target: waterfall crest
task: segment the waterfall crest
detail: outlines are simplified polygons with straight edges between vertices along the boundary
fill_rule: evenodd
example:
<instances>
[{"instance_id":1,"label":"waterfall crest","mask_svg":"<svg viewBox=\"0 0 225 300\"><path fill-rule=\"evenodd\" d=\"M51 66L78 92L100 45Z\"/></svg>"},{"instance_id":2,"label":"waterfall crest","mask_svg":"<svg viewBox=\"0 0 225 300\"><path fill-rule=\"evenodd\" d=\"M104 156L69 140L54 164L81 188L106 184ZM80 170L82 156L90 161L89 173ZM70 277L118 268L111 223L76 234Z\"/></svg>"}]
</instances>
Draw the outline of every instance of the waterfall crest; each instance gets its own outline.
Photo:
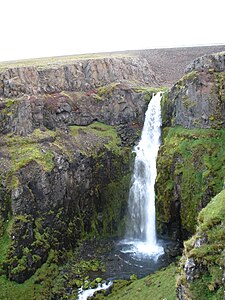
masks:
<instances>
[{"instance_id":1,"label":"waterfall crest","mask_svg":"<svg viewBox=\"0 0 225 300\"><path fill-rule=\"evenodd\" d=\"M140 141L134 150L136 154L134 165L134 170L131 185L129 196L128 207L129 213L128 232L127 234L130 240L136 241L134 245L139 249L137 250L147 254L162 253L163 249L157 245L155 218L155 192L154 187L157 173L156 164L158 150L160 145L161 127L161 107L160 103L161 97L161 93L158 93L152 97L145 115L145 120Z\"/></svg>"}]
</instances>

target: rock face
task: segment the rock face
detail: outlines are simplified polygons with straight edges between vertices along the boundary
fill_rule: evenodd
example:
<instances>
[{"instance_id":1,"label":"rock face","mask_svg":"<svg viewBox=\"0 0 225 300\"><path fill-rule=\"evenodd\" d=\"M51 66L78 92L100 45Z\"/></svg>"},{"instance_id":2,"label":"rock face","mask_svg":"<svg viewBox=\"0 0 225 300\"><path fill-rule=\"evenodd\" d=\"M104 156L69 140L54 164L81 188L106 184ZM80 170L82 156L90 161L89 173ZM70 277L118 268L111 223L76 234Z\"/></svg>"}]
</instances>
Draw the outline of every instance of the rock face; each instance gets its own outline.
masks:
<instances>
[{"instance_id":1,"label":"rock face","mask_svg":"<svg viewBox=\"0 0 225 300\"><path fill-rule=\"evenodd\" d=\"M60 65L48 65L37 67L33 66L23 67L14 67L0 70L0 97L19 97L25 94L28 95L33 95L58 93L62 91L90 91L95 88L109 84L115 81L128 80L141 82L147 84L155 84L154 74L148 61L146 58L137 56L128 57L114 57L110 58L76 60L72 63Z\"/></svg>"},{"instance_id":2,"label":"rock face","mask_svg":"<svg viewBox=\"0 0 225 300\"><path fill-rule=\"evenodd\" d=\"M20 67L16 65L9 67L1 66L0 73L0 230L0 236L4 242L0 258L0 271L10 279L22 282L31 276L46 260L52 250L57 251L57 261L65 250L73 249L80 239L87 237L118 235L122 234L124 229L126 205L130 182L131 150L137 139L143 124L145 111L155 89L147 88L146 84L157 86L162 81L152 65L147 54L141 56L136 54L132 56L96 59L80 59L70 63L33 65ZM157 181L158 200L157 204L161 233L182 239L186 233L193 233L197 212L208 203L210 198L221 190L223 154L217 149L222 149L224 134L212 131L203 134L191 133L166 134L164 129L164 139L158 162L160 169ZM169 93L165 93L163 104L164 126L181 124L183 111L181 100L185 91L190 90L194 99L198 88L191 89L192 75L199 71L195 70L185 77L179 87L175 85ZM221 116L220 121L207 119L207 126L223 126L223 106L219 106ZM177 148L180 140L189 139L193 142L187 151ZM201 144L194 141L199 138L208 138L208 143L203 152L199 151ZM224 93L220 83L213 97L213 114L217 96ZM198 162L188 156L191 151L205 159ZM191 189L198 195L195 202L189 197L187 192ZM197 109L187 127L191 128L198 113ZM194 176L194 183L189 178L191 173L196 174L196 169L201 175ZM186 210L190 211L189 220L184 219ZM204 183L201 193L197 193L200 187L201 179ZM221 75L218 80L223 80L223 71L214 76ZM211 70L206 70L207 76L213 76ZM187 161L191 163L191 168L187 169ZM188 118L192 112L187 109Z\"/></svg>"},{"instance_id":3,"label":"rock face","mask_svg":"<svg viewBox=\"0 0 225 300\"><path fill-rule=\"evenodd\" d=\"M169 97L172 101L171 118L171 126L179 125L189 129L194 128L220 128L224 127L225 121L225 65L224 67L225 56L224 51L223 53L207 56L205 56L195 60L186 70L186 75L174 85L169 93Z\"/></svg>"},{"instance_id":4,"label":"rock face","mask_svg":"<svg viewBox=\"0 0 225 300\"><path fill-rule=\"evenodd\" d=\"M177 281L177 296L179 300L194 299L223 299L224 295L224 265L225 233L224 221L225 217L225 192L224 190L216 196L200 213L198 219L198 225L196 234L189 240L185 244L183 255L180 264L180 274Z\"/></svg>"},{"instance_id":5,"label":"rock face","mask_svg":"<svg viewBox=\"0 0 225 300\"><path fill-rule=\"evenodd\" d=\"M28 60L17 62L12 62L0 63L0 97L19 97L25 94L30 95L56 93L63 91L89 91L98 87L106 85L115 81L127 80L141 82L150 86L170 86L183 76L184 70L195 58L207 54L225 51L225 45L219 46L197 47L157 49L108 53L78 56L73 56L44 59Z\"/></svg>"},{"instance_id":6,"label":"rock face","mask_svg":"<svg viewBox=\"0 0 225 300\"><path fill-rule=\"evenodd\" d=\"M31 96L27 95L22 97L11 100L7 98L3 98L1 102L0 121L1 127L0 132L4 134L13 133L25 136L33 132L37 128L46 128L52 130L58 128L62 128L66 129L67 126L75 125L84 126L89 125L95 121L101 122L110 125L128 125L134 122L142 123L147 104L145 100L145 91L142 92L138 91L138 86L126 83L112 83L110 85L86 92L68 92L62 91L59 93L48 94L36 96Z\"/></svg>"},{"instance_id":7,"label":"rock face","mask_svg":"<svg viewBox=\"0 0 225 300\"><path fill-rule=\"evenodd\" d=\"M0 218L1 224L11 224L9 229L1 231L2 236L10 236L10 241L3 265L6 275L11 279L21 282L33 274L38 267L47 259L50 249L60 251L64 249L72 249L76 244L78 240L88 235L93 236L106 236L122 234L124 225L124 218L129 189L131 158L131 147L137 138L142 125L147 104L146 98L151 97L152 92L145 89L138 90L137 86L126 83L115 83L93 91L87 92L65 92L35 96L28 95L12 99L4 98L1 102L0 118L1 122L1 158L0 162L1 172L1 210Z\"/></svg>"},{"instance_id":8,"label":"rock face","mask_svg":"<svg viewBox=\"0 0 225 300\"><path fill-rule=\"evenodd\" d=\"M225 162L222 153L224 148L225 102L225 74L224 63L225 57L223 52L215 55L205 56L195 60L187 69L188 72L164 95L162 102L163 127L163 143L159 151L158 162L158 174L156 186L157 199L158 221L161 233L177 239L183 240L195 232L195 225L199 211L206 206L209 201L222 189L224 177L223 167Z\"/></svg>"}]
</instances>

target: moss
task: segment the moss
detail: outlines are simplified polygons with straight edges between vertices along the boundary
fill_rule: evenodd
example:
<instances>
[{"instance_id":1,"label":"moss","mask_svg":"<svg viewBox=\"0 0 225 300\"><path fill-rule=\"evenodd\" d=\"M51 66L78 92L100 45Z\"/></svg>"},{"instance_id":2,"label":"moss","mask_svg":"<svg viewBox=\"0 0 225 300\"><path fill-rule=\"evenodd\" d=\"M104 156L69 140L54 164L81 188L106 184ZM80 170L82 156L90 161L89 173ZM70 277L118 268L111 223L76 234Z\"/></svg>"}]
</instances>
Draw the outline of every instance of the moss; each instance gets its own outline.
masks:
<instances>
[{"instance_id":1,"label":"moss","mask_svg":"<svg viewBox=\"0 0 225 300\"><path fill-rule=\"evenodd\" d=\"M144 94L145 99L147 102L151 102L150 101L153 95L159 92L167 92L168 88L166 87L158 87L160 88L153 87L137 86L135 88L135 92Z\"/></svg>"},{"instance_id":2,"label":"moss","mask_svg":"<svg viewBox=\"0 0 225 300\"><path fill-rule=\"evenodd\" d=\"M6 260L8 251L9 251L12 242L11 238L12 228L13 223L13 219L11 217L11 219L6 221L2 224L3 226L3 235L4 236L0 237L0 273L4 273L3 270L3 264Z\"/></svg>"},{"instance_id":3,"label":"moss","mask_svg":"<svg viewBox=\"0 0 225 300\"><path fill-rule=\"evenodd\" d=\"M25 300L35 299L39 300L46 299L50 299L56 294L60 293L60 290L63 290L63 294L66 295L66 291L63 287L63 283L60 279L59 274L59 267L53 261L55 255L53 250L49 255L48 259L34 275L29 279L22 284L19 284L13 281L8 280L5 276L0 276L0 299L5 299L14 300L12 299Z\"/></svg>"},{"instance_id":4,"label":"moss","mask_svg":"<svg viewBox=\"0 0 225 300\"><path fill-rule=\"evenodd\" d=\"M9 134L2 137L2 141L4 146L3 150L6 145L6 149L10 156L11 162L11 169L9 174L8 172L8 176L11 175L9 186L12 188L18 186L19 180L16 174L18 170L27 165L32 161L36 161L39 165L43 167L43 170L47 172L52 170L54 166L53 158L54 156L48 148L42 146L42 142L50 139L55 138L55 133L49 130L44 132L38 129L36 129L30 136L23 137L16 135Z\"/></svg>"},{"instance_id":5,"label":"moss","mask_svg":"<svg viewBox=\"0 0 225 300\"><path fill-rule=\"evenodd\" d=\"M44 171L51 171L54 166L53 159L53 154L49 151L51 150L45 150L40 147L40 146L33 144L24 145L20 148L18 143L15 147L10 146L9 151L10 155L12 164L11 165L11 172L15 174L18 170L27 165L32 161L36 161L38 164L42 166Z\"/></svg>"},{"instance_id":6,"label":"moss","mask_svg":"<svg viewBox=\"0 0 225 300\"><path fill-rule=\"evenodd\" d=\"M176 87L179 88L179 87L182 88L186 83L187 82L194 81L198 76L198 72L195 70L192 71L187 73L176 83Z\"/></svg>"},{"instance_id":7,"label":"moss","mask_svg":"<svg viewBox=\"0 0 225 300\"><path fill-rule=\"evenodd\" d=\"M108 96L112 96L112 94L114 90L119 84L118 82L114 82L112 83L111 83L107 85L100 87L97 89L97 93L95 94L95 98L98 100L104 100L102 99Z\"/></svg>"},{"instance_id":8,"label":"moss","mask_svg":"<svg viewBox=\"0 0 225 300\"><path fill-rule=\"evenodd\" d=\"M0 107L0 114L5 115L3 116L8 116L8 117L12 115L14 113L15 109L15 105L17 102L15 100L7 98L5 98L1 100L2 106L3 106L2 110Z\"/></svg>"},{"instance_id":9,"label":"moss","mask_svg":"<svg viewBox=\"0 0 225 300\"><path fill-rule=\"evenodd\" d=\"M161 107L162 125L163 127L167 127L171 126L171 121L173 113L173 104L169 97L168 91L165 91L162 96L161 103Z\"/></svg>"},{"instance_id":10,"label":"moss","mask_svg":"<svg viewBox=\"0 0 225 300\"><path fill-rule=\"evenodd\" d=\"M195 263L195 269L198 274L188 285L185 275L182 280L184 285L188 286L192 299L213 299L218 300L223 299L224 293L222 286L223 286L224 259L225 239L224 221L225 217L225 190L223 190L209 202L209 203L200 213L198 217L198 224L197 233L193 236L191 240L185 243L184 256L181 262L182 269L187 258L193 258ZM198 241L198 246L195 245Z\"/></svg>"},{"instance_id":11,"label":"moss","mask_svg":"<svg viewBox=\"0 0 225 300\"><path fill-rule=\"evenodd\" d=\"M165 130L167 135L164 134L164 142L160 149L158 159L158 170L156 190L157 196L157 218L159 222L170 222L172 215L171 207L173 201L179 200L181 204L181 208L180 212L182 229L194 234L198 211L209 202L212 196L217 194L223 186L224 177L225 169L224 171L225 160L224 156L225 134L225 130L206 130L202 129L190 130L177 127Z\"/></svg>"},{"instance_id":12,"label":"moss","mask_svg":"<svg viewBox=\"0 0 225 300\"><path fill-rule=\"evenodd\" d=\"M130 173L119 180L119 181L109 183L103 190L102 195L106 202L103 212L103 230L102 235L105 236L113 235L122 236L125 232L125 221L124 217L127 203L128 196L130 184Z\"/></svg>"},{"instance_id":13,"label":"moss","mask_svg":"<svg viewBox=\"0 0 225 300\"><path fill-rule=\"evenodd\" d=\"M196 102L195 102L186 96L183 96L182 98L182 102L185 108L188 109L189 109L196 106Z\"/></svg>"},{"instance_id":14,"label":"moss","mask_svg":"<svg viewBox=\"0 0 225 300\"><path fill-rule=\"evenodd\" d=\"M213 72L211 76L212 76L213 87L212 90L211 95L215 102L215 109L213 113L209 118L211 122L211 127L215 129L219 129L224 127L224 118L223 114L225 99L225 72Z\"/></svg>"},{"instance_id":15,"label":"moss","mask_svg":"<svg viewBox=\"0 0 225 300\"><path fill-rule=\"evenodd\" d=\"M121 141L115 127L108 125L107 125L103 123L95 122L87 126L70 126L70 131L72 136L76 141L79 147L79 149L89 156L94 154L94 150L96 149L96 146L100 146L103 144L107 150L109 150L115 153L120 154L122 149L120 146L121 145ZM84 141L84 135L85 136L86 144ZM88 142L89 138L92 142ZM94 139L96 143L93 143Z\"/></svg>"},{"instance_id":16,"label":"moss","mask_svg":"<svg viewBox=\"0 0 225 300\"><path fill-rule=\"evenodd\" d=\"M207 206L207 208L203 209L200 213L198 219L200 223L200 230L203 231L207 229L211 229L220 222L225 219L225 190L224 190L216 196Z\"/></svg>"}]
</instances>

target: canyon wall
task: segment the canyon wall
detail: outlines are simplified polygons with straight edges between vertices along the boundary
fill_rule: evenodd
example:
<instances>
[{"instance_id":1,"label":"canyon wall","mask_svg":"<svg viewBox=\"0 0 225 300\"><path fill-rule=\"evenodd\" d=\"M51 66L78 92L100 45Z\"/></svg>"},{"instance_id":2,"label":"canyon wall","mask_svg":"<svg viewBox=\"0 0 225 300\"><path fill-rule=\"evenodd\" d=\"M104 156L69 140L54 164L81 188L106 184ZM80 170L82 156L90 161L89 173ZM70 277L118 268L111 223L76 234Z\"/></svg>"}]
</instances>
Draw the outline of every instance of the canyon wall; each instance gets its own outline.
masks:
<instances>
[{"instance_id":1,"label":"canyon wall","mask_svg":"<svg viewBox=\"0 0 225 300\"><path fill-rule=\"evenodd\" d=\"M224 225L225 209L224 181L225 175L224 169L225 161L224 157L225 143L225 52L213 55L205 56L197 59L186 69L186 73L164 96L162 100L163 128L163 138L158 158L158 172L156 186L157 198L156 202L159 233L165 236L182 241L191 238L184 243L184 249L178 270L179 274L177 281L177 298L181 300L194 299L223 299L224 293L224 251L225 229Z\"/></svg>"},{"instance_id":2,"label":"canyon wall","mask_svg":"<svg viewBox=\"0 0 225 300\"><path fill-rule=\"evenodd\" d=\"M0 232L1 241L0 273L17 282L23 282L33 274L47 259L52 249L58 253L58 259L66 250L73 249L81 239L102 236L120 236L124 233L125 216L133 158L132 148L139 137L148 103L158 87L167 84L173 86L164 93L162 101L163 133L161 146L158 159L158 173L156 185L156 202L158 231L162 236L182 241L195 233L198 214L223 187L224 181L224 147L225 141L224 120L224 72L224 53L207 56L196 60L188 67L185 75L179 81L180 67L176 71L179 61L190 62L190 55L182 56L182 51L163 50L165 57L158 55L158 60L153 61L148 51L141 54L135 53L120 57L108 57L92 59L80 59L59 63L46 61L28 65L14 63L9 66L1 65L0 72ZM171 77L165 78L164 70L171 67ZM168 60L168 54L174 55L174 59Z\"/></svg>"}]
</instances>

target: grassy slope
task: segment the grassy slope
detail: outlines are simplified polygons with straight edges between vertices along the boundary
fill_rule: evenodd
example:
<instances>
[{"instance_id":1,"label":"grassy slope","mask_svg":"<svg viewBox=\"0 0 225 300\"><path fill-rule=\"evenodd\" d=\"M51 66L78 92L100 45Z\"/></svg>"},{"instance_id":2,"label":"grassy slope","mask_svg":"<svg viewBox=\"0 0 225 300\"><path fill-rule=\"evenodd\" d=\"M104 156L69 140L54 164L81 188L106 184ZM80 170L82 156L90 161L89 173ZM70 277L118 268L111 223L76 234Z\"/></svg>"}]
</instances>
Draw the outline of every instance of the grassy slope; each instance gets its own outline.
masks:
<instances>
[{"instance_id":1,"label":"grassy slope","mask_svg":"<svg viewBox=\"0 0 225 300\"><path fill-rule=\"evenodd\" d=\"M107 297L107 299L112 300L119 300L117 299L126 300L144 300L148 299L155 300L161 300L163 299L172 300L176 299L176 292L175 288L176 276L176 268L175 264L171 264L170 266L146 277L136 281L127 286L122 288L114 296L113 294Z\"/></svg>"},{"instance_id":2,"label":"grassy slope","mask_svg":"<svg viewBox=\"0 0 225 300\"><path fill-rule=\"evenodd\" d=\"M189 241L185 243L185 247L186 257L194 259L197 266L204 269L204 272L200 272L200 276L193 281L190 285L190 291L192 299L207 300L205 299L216 300L222 300L224 295L223 281L223 277L225 257L225 227L224 223L225 217L225 189L215 197L211 201L200 213L198 219L199 224L196 235L192 237ZM196 240L200 239L207 239L201 245L200 247L195 247Z\"/></svg>"},{"instance_id":3,"label":"grassy slope","mask_svg":"<svg viewBox=\"0 0 225 300\"><path fill-rule=\"evenodd\" d=\"M0 300L34 300L32 299L38 300L51 299L53 283L58 275L59 270L57 265L51 262L51 256L48 261L44 264L42 266L33 276L22 284L19 284L13 281L9 281L4 275L0 276ZM60 289L60 286L57 287Z\"/></svg>"}]
</instances>

